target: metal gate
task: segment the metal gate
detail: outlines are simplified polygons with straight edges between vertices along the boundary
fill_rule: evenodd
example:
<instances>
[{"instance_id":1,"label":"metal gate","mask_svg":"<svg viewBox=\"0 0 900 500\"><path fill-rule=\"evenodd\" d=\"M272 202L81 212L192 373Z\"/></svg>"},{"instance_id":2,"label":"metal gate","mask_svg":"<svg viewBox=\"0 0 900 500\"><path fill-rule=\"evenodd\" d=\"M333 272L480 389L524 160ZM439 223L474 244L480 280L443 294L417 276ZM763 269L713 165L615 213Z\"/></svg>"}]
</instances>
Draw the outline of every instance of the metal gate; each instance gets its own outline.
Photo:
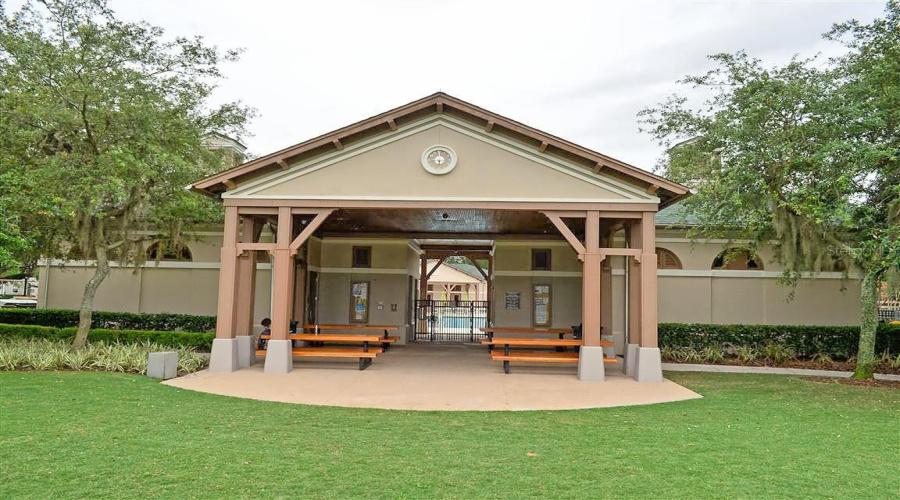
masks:
<instances>
[{"instance_id":1,"label":"metal gate","mask_svg":"<svg viewBox=\"0 0 900 500\"><path fill-rule=\"evenodd\" d=\"M415 324L416 340L422 342L474 342L487 337L480 329L486 326L489 315L490 301L419 300L415 300Z\"/></svg>"}]
</instances>

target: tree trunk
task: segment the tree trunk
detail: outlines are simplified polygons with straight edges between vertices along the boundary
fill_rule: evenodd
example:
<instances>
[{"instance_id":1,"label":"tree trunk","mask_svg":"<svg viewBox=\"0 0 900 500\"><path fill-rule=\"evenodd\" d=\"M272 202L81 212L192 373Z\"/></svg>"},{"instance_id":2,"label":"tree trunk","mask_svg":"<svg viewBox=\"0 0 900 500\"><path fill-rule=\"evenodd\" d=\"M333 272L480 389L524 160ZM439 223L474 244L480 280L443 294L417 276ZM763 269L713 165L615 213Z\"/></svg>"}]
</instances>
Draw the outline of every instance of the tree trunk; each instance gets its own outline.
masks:
<instances>
[{"instance_id":1,"label":"tree trunk","mask_svg":"<svg viewBox=\"0 0 900 500\"><path fill-rule=\"evenodd\" d=\"M860 333L856 366L853 377L857 379L869 379L873 377L874 372L875 342L877 329L878 305L878 281L876 273L867 272L862 280L861 299L862 310L861 314Z\"/></svg>"},{"instance_id":2,"label":"tree trunk","mask_svg":"<svg viewBox=\"0 0 900 500\"><path fill-rule=\"evenodd\" d=\"M79 325L72 346L74 349L79 350L85 347L92 320L93 303L96 292L99 286L109 273L109 264L105 242L100 241L97 245L96 253L97 255L97 266L94 274L85 286L79 314Z\"/></svg>"}]
</instances>

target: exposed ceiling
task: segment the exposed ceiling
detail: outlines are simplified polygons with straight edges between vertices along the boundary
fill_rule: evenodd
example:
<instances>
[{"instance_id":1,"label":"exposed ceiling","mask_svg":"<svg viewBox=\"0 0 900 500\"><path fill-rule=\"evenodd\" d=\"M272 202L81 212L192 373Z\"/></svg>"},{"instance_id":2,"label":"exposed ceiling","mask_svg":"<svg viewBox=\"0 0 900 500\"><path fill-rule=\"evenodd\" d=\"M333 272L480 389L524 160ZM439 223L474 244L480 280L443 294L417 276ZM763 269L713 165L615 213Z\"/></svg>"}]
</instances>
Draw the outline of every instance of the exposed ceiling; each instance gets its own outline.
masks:
<instances>
[{"instance_id":1,"label":"exposed ceiling","mask_svg":"<svg viewBox=\"0 0 900 500\"><path fill-rule=\"evenodd\" d=\"M405 209L352 210L343 209L335 212L324 222L322 231L326 234L385 234L402 233L412 238L423 239L434 239L469 240L478 239L482 236L486 239L504 235L529 235L537 237L560 238L559 232L542 213L531 211L515 211L452 209L435 210ZM572 219L567 221L569 225L577 235L584 232L584 219ZM455 238L447 238L446 235L463 235Z\"/></svg>"}]
</instances>

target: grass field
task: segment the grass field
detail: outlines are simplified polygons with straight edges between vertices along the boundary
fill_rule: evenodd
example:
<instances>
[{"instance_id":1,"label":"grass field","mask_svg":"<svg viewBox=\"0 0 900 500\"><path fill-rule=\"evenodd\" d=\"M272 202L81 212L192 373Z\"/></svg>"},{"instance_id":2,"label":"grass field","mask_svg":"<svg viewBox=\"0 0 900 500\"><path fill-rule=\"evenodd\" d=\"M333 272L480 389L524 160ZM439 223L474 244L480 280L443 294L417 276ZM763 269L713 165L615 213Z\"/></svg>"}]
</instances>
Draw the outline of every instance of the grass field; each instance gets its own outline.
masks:
<instances>
[{"instance_id":1,"label":"grass field","mask_svg":"<svg viewBox=\"0 0 900 500\"><path fill-rule=\"evenodd\" d=\"M649 406L554 412L415 412L314 407L243 400L178 390L137 375L84 372L0 372L0 498L363 498L497 498L831 498L896 499L900 485L900 390L816 383L789 376L669 373L670 378L704 395L704 399Z\"/></svg>"}]
</instances>

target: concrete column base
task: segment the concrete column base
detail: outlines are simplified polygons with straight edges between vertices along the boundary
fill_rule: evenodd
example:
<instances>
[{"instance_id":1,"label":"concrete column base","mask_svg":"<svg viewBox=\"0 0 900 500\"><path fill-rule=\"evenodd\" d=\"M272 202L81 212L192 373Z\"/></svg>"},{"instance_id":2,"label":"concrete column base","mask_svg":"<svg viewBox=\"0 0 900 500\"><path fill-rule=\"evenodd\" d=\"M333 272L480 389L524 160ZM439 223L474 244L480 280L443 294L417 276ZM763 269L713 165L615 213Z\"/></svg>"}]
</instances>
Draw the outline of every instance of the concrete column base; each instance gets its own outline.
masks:
<instances>
[{"instance_id":1,"label":"concrete column base","mask_svg":"<svg viewBox=\"0 0 900 500\"><path fill-rule=\"evenodd\" d=\"M254 337L247 335L240 335L236 337L238 350L237 355L238 368L246 368L255 363L255 352Z\"/></svg>"},{"instance_id":2,"label":"concrete column base","mask_svg":"<svg viewBox=\"0 0 900 500\"><path fill-rule=\"evenodd\" d=\"M232 338L214 338L210 357L209 372L232 372L238 370L238 343L236 339Z\"/></svg>"},{"instance_id":3,"label":"concrete column base","mask_svg":"<svg viewBox=\"0 0 900 500\"><path fill-rule=\"evenodd\" d=\"M634 375L634 379L639 382L663 382L661 362L661 357L659 348L647 348L641 347L638 351L638 360Z\"/></svg>"},{"instance_id":4,"label":"concrete column base","mask_svg":"<svg viewBox=\"0 0 900 500\"><path fill-rule=\"evenodd\" d=\"M293 368L292 347L292 340L268 340L264 369L264 373L287 373L291 372Z\"/></svg>"},{"instance_id":5,"label":"concrete column base","mask_svg":"<svg viewBox=\"0 0 900 500\"><path fill-rule=\"evenodd\" d=\"M625 352L623 371L627 376L634 376L636 367L638 362L638 354L639 344L627 344Z\"/></svg>"},{"instance_id":6,"label":"concrete column base","mask_svg":"<svg viewBox=\"0 0 900 500\"><path fill-rule=\"evenodd\" d=\"M582 381L605 381L605 368L603 359L604 355L604 348L599 346L581 346L580 351L578 370L578 378Z\"/></svg>"},{"instance_id":7,"label":"concrete column base","mask_svg":"<svg viewBox=\"0 0 900 500\"><path fill-rule=\"evenodd\" d=\"M616 358L616 352L614 336L612 335L601 335L601 340L605 341L609 341L614 343L614 345L608 347L604 346L603 349L606 357L612 358Z\"/></svg>"}]
</instances>

